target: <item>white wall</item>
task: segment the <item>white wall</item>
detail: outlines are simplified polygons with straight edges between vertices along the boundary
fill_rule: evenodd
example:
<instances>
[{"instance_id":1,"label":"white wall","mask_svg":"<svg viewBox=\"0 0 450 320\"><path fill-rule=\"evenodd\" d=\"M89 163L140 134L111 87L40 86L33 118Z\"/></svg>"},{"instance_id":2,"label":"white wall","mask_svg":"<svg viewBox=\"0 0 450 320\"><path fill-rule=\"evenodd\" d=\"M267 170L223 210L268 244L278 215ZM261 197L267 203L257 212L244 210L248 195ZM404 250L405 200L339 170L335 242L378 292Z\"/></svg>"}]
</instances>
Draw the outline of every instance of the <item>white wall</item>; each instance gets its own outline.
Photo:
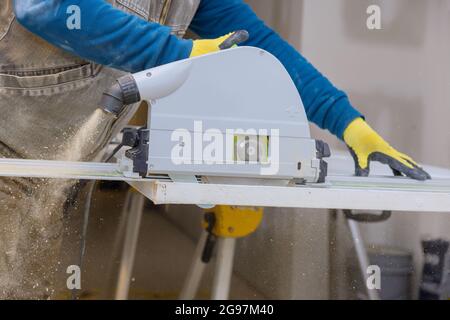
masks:
<instances>
[{"instance_id":1,"label":"white wall","mask_svg":"<svg viewBox=\"0 0 450 320\"><path fill-rule=\"evenodd\" d=\"M302 48L304 54L339 86L348 92L354 104L367 116L367 120L389 141L396 147L425 163L450 167L450 130L448 125L450 114L450 0L444 0L369 0L305 0L302 33ZM397 214L387 223L362 227L367 241L371 243L388 244L402 247L414 251L416 267L421 269L420 240L425 234L435 237L450 237L450 216L425 213L419 215ZM379 4L382 10L383 30L369 31L365 26L366 15L365 11L369 4ZM315 130L317 136L321 136L330 141L330 137ZM335 145L343 146L335 140ZM341 229L341 234L345 234L345 229Z\"/></svg>"}]
</instances>

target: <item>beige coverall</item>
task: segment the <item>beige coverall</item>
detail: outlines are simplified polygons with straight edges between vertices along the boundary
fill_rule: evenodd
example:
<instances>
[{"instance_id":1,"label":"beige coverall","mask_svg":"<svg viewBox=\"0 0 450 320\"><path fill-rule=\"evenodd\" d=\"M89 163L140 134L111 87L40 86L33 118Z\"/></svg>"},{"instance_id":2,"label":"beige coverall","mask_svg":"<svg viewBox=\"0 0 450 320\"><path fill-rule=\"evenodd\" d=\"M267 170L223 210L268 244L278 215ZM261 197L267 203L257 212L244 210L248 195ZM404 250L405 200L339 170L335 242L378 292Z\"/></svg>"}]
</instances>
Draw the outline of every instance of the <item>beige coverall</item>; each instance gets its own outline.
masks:
<instances>
[{"instance_id":1,"label":"beige coverall","mask_svg":"<svg viewBox=\"0 0 450 320\"><path fill-rule=\"evenodd\" d=\"M101 157L102 151L113 135L129 120L131 113L123 114L118 121L103 121L97 129L95 139L87 141L79 153L67 152L73 137L95 110L102 93L123 73L81 59L52 46L23 28L15 19L13 11L13 0L3 0L0 7L0 156L10 158L78 160L92 160ZM10 178L0 178L0 298L44 298L52 296L52 279L57 269L66 268L57 264L63 230L63 206L67 196L66 190L74 185L74 181L59 182L36 179ZM116 7L147 20L171 26L174 34L183 37L198 7L201 0L108 0Z\"/></svg>"}]
</instances>

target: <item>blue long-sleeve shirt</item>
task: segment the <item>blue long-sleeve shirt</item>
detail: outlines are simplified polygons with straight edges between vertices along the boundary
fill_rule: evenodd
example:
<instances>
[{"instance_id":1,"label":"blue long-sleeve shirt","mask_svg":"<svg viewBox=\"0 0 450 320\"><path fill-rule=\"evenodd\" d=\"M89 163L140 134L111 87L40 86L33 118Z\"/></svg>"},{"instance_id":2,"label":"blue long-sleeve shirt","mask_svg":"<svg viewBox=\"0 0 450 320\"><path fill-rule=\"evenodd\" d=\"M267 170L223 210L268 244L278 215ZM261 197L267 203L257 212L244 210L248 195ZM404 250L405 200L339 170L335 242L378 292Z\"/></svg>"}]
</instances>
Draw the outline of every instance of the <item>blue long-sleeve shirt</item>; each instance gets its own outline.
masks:
<instances>
[{"instance_id":1,"label":"blue long-sleeve shirt","mask_svg":"<svg viewBox=\"0 0 450 320\"><path fill-rule=\"evenodd\" d=\"M182 40L170 34L170 28L149 22L115 8L103 0L15 0L14 7L18 21L28 29L54 45L89 60L126 71L135 72L189 57L193 45L191 40ZM276 33L263 23L243 0L202 0L190 27L195 33L204 38L214 38L236 30L244 29L249 32L250 38L244 45L257 47L267 50L279 59L288 71L301 95L309 120L341 138L349 123L361 115L350 103L346 94L336 88L299 53ZM81 28L72 30L67 29L67 8L75 4L79 6L81 14Z\"/></svg>"}]
</instances>

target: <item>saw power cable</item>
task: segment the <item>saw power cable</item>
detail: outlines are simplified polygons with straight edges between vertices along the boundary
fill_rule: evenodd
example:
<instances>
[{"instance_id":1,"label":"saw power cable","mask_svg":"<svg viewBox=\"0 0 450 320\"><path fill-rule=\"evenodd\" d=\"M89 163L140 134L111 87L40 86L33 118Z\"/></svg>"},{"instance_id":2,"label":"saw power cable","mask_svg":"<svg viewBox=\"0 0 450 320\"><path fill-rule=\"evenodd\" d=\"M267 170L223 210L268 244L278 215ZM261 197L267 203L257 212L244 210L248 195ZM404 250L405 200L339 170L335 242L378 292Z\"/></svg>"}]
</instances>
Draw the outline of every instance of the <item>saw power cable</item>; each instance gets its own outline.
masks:
<instances>
[{"instance_id":1,"label":"saw power cable","mask_svg":"<svg viewBox=\"0 0 450 320\"><path fill-rule=\"evenodd\" d=\"M89 186L86 197L86 201L83 214L82 229L80 241L79 264L80 270L83 270L84 258L85 258L87 238L88 226L93 196L97 182L98 181L93 181ZM72 289L72 300L78 300L76 289Z\"/></svg>"}]
</instances>

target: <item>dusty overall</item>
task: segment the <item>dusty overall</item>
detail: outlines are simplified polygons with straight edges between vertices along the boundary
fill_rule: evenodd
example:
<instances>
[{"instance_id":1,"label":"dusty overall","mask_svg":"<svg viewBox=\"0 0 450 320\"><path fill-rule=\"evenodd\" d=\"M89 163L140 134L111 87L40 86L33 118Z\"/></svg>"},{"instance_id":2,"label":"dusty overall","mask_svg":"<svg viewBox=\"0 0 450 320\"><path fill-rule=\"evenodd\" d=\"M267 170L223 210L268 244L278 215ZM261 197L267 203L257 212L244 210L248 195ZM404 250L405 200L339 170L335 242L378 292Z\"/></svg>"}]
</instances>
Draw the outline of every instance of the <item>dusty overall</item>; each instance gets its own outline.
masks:
<instances>
[{"instance_id":1,"label":"dusty overall","mask_svg":"<svg viewBox=\"0 0 450 320\"><path fill-rule=\"evenodd\" d=\"M94 111L101 95L122 73L81 59L52 46L26 30L15 20L12 5L14 0L3 0L0 7L0 157L37 159L92 160L99 157L113 134L130 119L130 112L122 115L118 121L103 121L92 141L86 141L86 145L75 154L68 151L73 137ZM76 182L57 182L39 179L1 178L0 183L0 298L46 298L52 295L52 277L57 269L66 267L57 265L63 227L62 209L66 198L65 190ZM200 0L109 0L114 6L147 20L171 26L175 35L183 36L197 9Z\"/></svg>"}]
</instances>

